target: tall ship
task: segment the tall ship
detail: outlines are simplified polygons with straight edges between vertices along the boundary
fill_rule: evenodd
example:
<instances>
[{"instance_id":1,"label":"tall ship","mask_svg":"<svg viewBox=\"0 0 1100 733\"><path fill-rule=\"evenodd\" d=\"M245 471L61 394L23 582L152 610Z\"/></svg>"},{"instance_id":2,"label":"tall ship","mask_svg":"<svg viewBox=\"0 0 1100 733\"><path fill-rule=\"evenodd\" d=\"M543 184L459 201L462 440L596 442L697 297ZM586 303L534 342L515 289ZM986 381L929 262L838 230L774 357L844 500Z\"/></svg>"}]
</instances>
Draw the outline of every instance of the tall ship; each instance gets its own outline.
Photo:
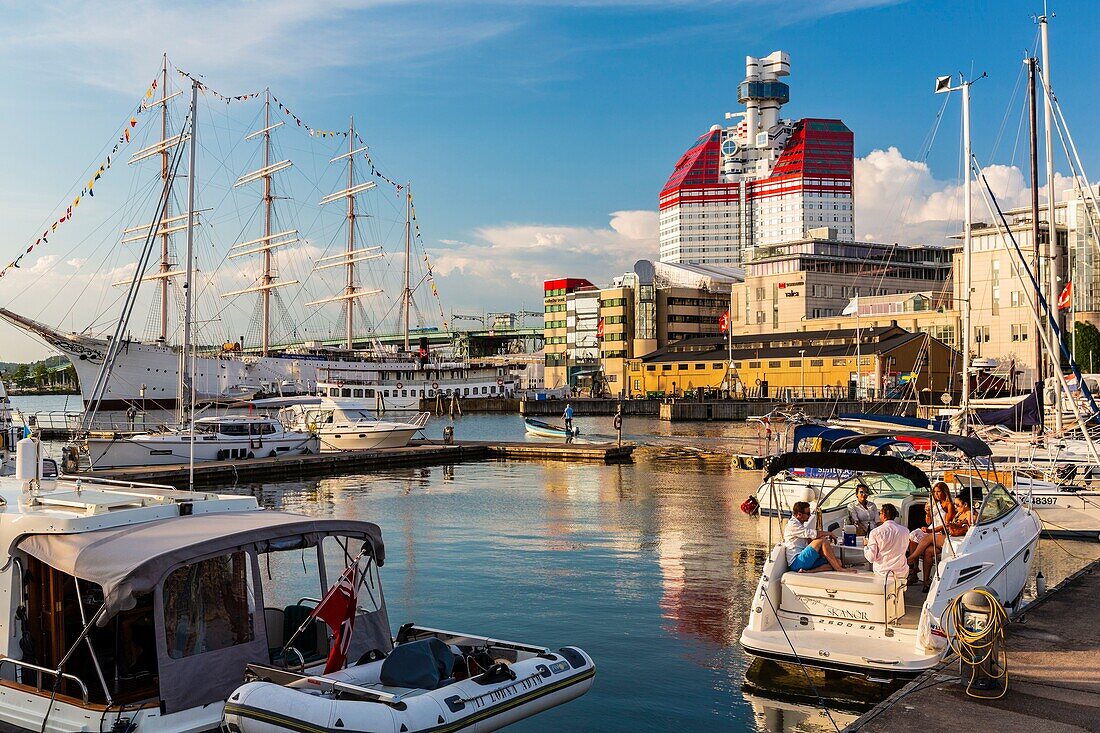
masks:
<instances>
[{"instance_id":1,"label":"tall ship","mask_svg":"<svg viewBox=\"0 0 1100 733\"><path fill-rule=\"evenodd\" d=\"M177 74L194 81L166 59L115 148L119 155L142 144L126 161L138 172L159 163L159 176L144 176L162 192L150 222L118 225L116 245L142 247L120 288L126 288L121 312L88 314L93 326L70 332L10 308L0 308L0 317L70 359L76 370L84 403L101 409L177 407L183 388L180 374L187 374L189 399L202 403L232 401L257 395L313 393L322 385L350 383L377 396L380 408L416 409L419 399L456 396L500 397L513 395L518 383L506 365L479 366L434 349L418 334L426 328L415 299L420 292L439 298L427 253L414 257L414 247L423 247L410 188L380 173L352 119L344 131L319 130L306 125L268 90L252 94L226 96L196 81L209 103L224 102L227 110L262 104L250 130L229 130L223 123L210 134L229 137L198 145L203 154L259 143L246 160L257 167L234 178L199 183L200 206L183 206L173 188L175 159L192 143L173 106L183 92L171 90ZM278 155L277 138L283 127L306 129L315 155L332 156L315 180L285 182L281 178L296 170L292 159ZM206 271L191 294L180 288L184 273L174 238L193 231L212 240L201 250L211 262L192 261L195 271ZM195 335L192 348L183 367L181 300L195 298ZM297 190L329 191L335 174L338 189L286 215L276 209ZM384 346L378 338L383 323L402 338L395 346ZM134 337L138 313L148 311L143 335ZM322 216L339 207L336 224L325 229ZM109 157L81 197L112 164ZM222 159L214 169L227 170L238 161ZM347 147L333 151L330 139L346 140ZM389 249L381 242L389 236L400 243ZM199 311L203 297L214 302L205 312ZM247 287L224 288L235 277ZM234 238L223 244L221 231ZM290 226L295 219L311 226ZM125 207L131 215L140 205Z\"/></svg>"}]
</instances>

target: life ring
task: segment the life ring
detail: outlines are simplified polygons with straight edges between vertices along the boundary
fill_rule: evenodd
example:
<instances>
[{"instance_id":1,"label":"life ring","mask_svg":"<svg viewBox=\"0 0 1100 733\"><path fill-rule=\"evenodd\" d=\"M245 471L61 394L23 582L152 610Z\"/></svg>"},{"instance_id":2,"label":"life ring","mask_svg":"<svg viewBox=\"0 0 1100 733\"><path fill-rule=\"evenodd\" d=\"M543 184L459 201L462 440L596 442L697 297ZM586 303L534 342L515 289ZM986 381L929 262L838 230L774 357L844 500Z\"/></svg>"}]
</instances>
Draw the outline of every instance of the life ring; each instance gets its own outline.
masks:
<instances>
[{"instance_id":1,"label":"life ring","mask_svg":"<svg viewBox=\"0 0 1100 733\"><path fill-rule=\"evenodd\" d=\"M505 383L503 378L498 378L497 381L497 385L499 386L503 386L504 384Z\"/></svg>"},{"instance_id":2,"label":"life ring","mask_svg":"<svg viewBox=\"0 0 1100 733\"><path fill-rule=\"evenodd\" d=\"M397 382L395 386L396 386L397 389L402 389L403 387L403 383L401 382Z\"/></svg>"},{"instance_id":3,"label":"life ring","mask_svg":"<svg viewBox=\"0 0 1100 733\"><path fill-rule=\"evenodd\" d=\"M439 385L438 382L433 382L431 386L431 387L433 390L437 390L439 389Z\"/></svg>"},{"instance_id":4,"label":"life ring","mask_svg":"<svg viewBox=\"0 0 1100 733\"><path fill-rule=\"evenodd\" d=\"M616 431L620 430L622 425L622 415L615 415L613 423Z\"/></svg>"}]
</instances>

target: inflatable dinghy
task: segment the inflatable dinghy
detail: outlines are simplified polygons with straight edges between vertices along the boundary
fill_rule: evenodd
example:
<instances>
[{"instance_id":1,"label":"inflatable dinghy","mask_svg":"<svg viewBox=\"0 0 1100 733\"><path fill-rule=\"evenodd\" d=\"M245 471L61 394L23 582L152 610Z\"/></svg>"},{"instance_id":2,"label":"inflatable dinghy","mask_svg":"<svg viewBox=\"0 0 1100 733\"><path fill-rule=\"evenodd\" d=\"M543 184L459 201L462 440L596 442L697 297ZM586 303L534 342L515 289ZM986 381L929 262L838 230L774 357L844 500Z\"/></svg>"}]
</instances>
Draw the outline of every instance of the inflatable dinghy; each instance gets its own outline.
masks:
<instances>
[{"instance_id":1,"label":"inflatable dinghy","mask_svg":"<svg viewBox=\"0 0 1100 733\"><path fill-rule=\"evenodd\" d=\"M591 687L596 669L591 658L577 647L566 647L554 652L541 647L417 627L403 627L392 651L387 656L378 650L367 653L358 663L338 672L314 677L274 667L249 665L249 676L255 678L233 692L225 704L223 728L231 733L265 733L341 731L370 731L374 733L450 733L454 731L493 731L579 697Z\"/></svg>"}]
</instances>

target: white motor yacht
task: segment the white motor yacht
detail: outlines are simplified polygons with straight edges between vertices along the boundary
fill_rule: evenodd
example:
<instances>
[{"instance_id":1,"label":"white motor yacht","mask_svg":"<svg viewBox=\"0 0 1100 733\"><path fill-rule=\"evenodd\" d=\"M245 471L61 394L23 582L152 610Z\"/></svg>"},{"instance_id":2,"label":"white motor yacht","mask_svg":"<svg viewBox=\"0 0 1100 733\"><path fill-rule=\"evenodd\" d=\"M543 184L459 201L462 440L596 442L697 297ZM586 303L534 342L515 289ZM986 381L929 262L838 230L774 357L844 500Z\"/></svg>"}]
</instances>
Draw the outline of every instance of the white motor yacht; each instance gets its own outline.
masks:
<instances>
[{"instance_id":1,"label":"white motor yacht","mask_svg":"<svg viewBox=\"0 0 1100 733\"><path fill-rule=\"evenodd\" d=\"M943 548L927 596L917 587L906 587L906 578L875 574L863 561L862 547L838 546L838 556L858 569L853 573L830 571L807 573L789 572L783 542L774 546L764 567L751 605L749 621L740 638L741 646L755 656L883 679L913 677L941 661L951 628L945 628L942 617L949 602L979 585L993 589L1009 611L1017 606L1027 580L1041 528L1039 518L998 483L972 488L974 523L964 536L949 538ZM897 457L835 452L790 454L774 459L768 469L770 477L795 467L846 471L851 477L825 494L817 509L821 527L834 532L840 529L858 484L869 485L879 506L888 502L900 509L899 521L913 529L922 524L930 487L928 476L917 467ZM956 436L953 442L972 456L989 450L978 440ZM860 436L835 447L853 447L870 436Z\"/></svg>"},{"instance_id":2,"label":"white motor yacht","mask_svg":"<svg viewBox=\"0 0 1100 733\"><path fill-rule=\"evenodd\" d=\"M204 733L225 730L342 730L336 717L315 721L313 712L351 705L356 716L372 720L370 731L406 708L427 721L424 705L435 705L431 724L444 714L455 730L474 716L479 730L490 730L579 696L591 686L595 670L591 658L571 646L558 650L406 625L393 637L379 575L386 554L379 526L367 521L313 517L259 508L256 497L181 490L147 484L50 476L43 472L41 443L29 437L19 442L15 477L0 477L0 539L8 555L0 566L0 613L6 633L0 636L0 730L56 732L112 730L154 733ZM454 648L454 668L468 672L465 680L451 679L431 691L388 687L368 679L399 647L435 638ZM333 639L328 626L312 614L327 590L344 589L346 577L357 578L346 670L324 674ZM301 718L286 727L270 726L278 700L289 702L281 720ZM412 680L422 671L404 655L402 671ZM262 680L301 681L306 689L285 689ZM349 716L347 730L366 730ZM255 681L238 691L247 674Z\"/></svg>"},{"instance_id":3,"label":"white motor yacht","mask_svg":"<svg viewBox=\"0 0 1100 733\"><path fill-rule=\"evenodd\" d=\"M195 462L295 455L319 452L319 442L316 436L306 430L287 430L278 419L259 416L221 416L195 419L193 437L189 426L166 428L160 431L135 434L110 432L89 434L79 447L86 456L91 470L138 466L169 465L188 463L193 452Z\"/></svg>"},{"instance_id":4,"label":"white motor yacht","mask_svg":"<svg viewBox=\"0 0 1100 733\"><path fill-rule=\"evenodd\" d=\"M407 422L378 420L361 399L320 397L317 405L296 404L280 410L280 418L289 429L312 432L318 437L321 451L326 452L404 447L417 432L423 430L430 418L430 412L420 412Z\"/></svg>"}]
</instances>

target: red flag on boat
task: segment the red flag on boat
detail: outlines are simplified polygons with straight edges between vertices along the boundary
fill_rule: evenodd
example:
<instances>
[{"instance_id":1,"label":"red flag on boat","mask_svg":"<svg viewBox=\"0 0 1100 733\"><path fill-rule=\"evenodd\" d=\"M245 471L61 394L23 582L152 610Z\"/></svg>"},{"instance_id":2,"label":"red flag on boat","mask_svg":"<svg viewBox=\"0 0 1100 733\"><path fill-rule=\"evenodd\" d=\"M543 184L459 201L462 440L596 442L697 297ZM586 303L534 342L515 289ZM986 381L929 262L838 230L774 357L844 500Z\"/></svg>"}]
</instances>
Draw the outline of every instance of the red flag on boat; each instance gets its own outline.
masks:
<instances>
[{"instance_id":1,"label":"red flag on boat","mask_svg":"<svg viewBox=\"0 0 1100 733\"><path fill-rule=\"evenodd\" d=\"M1058 310L1065 310L1070 308L1072 304L1072 281L1066 283L1065 287L1059 296L1057 302L1057 306Z\"/></svg>"},{"instance_id":2,"label":"red flag on boat","mask_svg":"<svg viewBox=\"0 0 1100 733\"><path fill-rule=\"evenodd\" d=\"M597 338L603 339L604 334L604 325L605 323L604 318L601 317L598 321L596 332Z\"/></svg>"},{"instance_id":3,"label":"red flag on boat","mask_svg":"<svg viewBox=\"0 0 1100 733\"><path fill-rule=\"evenodd\" d=\"M720 316L719 321L720 331L724 333L728 331L730 326L730 311L728 310Z\"/></svg>"},{"instance_id":4,"label":"red flag on boat","mask_svg":"<svg viewBox=\"0 0 1100 733\"><path fill-rule=\"evenodd\" d=\"M331 650L323 674L326 674L343 669L346 663L347 652L350 644L357 607L357 594L360 583L359 564L360 557L356 557L341 575L335 585L331 587L311 614L311 618L319 618L327 624L334 634Z\"/></svg>"}]
</instances>

